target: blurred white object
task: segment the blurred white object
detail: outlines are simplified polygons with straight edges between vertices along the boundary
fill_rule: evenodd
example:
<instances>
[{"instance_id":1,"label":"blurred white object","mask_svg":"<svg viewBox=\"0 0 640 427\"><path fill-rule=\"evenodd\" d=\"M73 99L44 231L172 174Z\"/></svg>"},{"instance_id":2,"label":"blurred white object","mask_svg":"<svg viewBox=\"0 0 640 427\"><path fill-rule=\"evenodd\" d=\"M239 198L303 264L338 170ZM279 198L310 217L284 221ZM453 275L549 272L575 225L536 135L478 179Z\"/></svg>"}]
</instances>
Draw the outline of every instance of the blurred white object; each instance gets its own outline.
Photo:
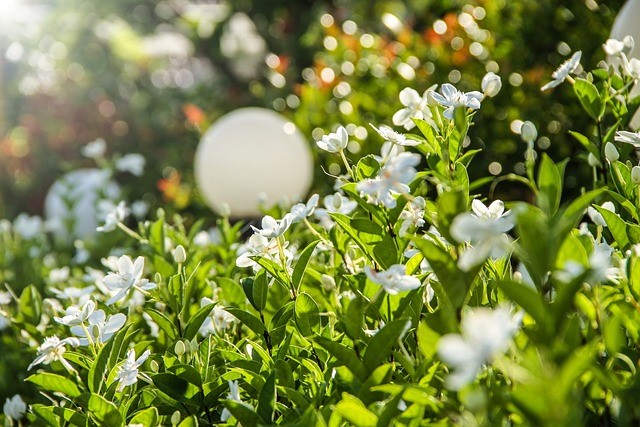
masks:
<instances>
[{"instance_id":1,"label":"blurred white object","mask_svg":"<svg viewBox=\"0 0 640 427\"><path fill-rule=\"evenodd\" d=\"M214 211L224 215L229 208L231 217L255 217L262 216L258 206L262 203L269 205L285 200L295 201L304 197L308 191L312 181L313 160L309 145L295 125L280 115L268 109L251 107L237 110L225 115L210 127L201 139L195 157L195 173L196 181L205 200Z\"/></svg>"},{"instance_id":2,"label":"blurred white object","mask_svg":"<svg viewBox=\"0 0 640 427\"><path fill-rule=\"evenodd\" d=\"M67 173L53 183L45 199L44 208L46 218L57 238L70 243L75 239L85 239L93 237L96 233L96 228L104 219L106 212L101 212L98 205L106 200L113 201L119 199L120 189L116 183L112 181L110 171L97 169L81 169Z\"/></svg>"},{"instance_id":3,"label":"blurred white object","mask_svg":"<svg viewBox=\"0 0 640 427\"><path fill-rule=\"evenodd\" d=\"M620 10L614 22L610 36L613 39L622 41L627 35L632 36L636 43L640 43L640 0L628 0ZM640 59L640 46L634 46L627 55L628 59L635 58ZM630 125L631 129L636 129L640 128L640 114L636 113L632 119ZM640 95L640 85L636 84L630 93L632 97Z\"/></svg>"}]
</instances>

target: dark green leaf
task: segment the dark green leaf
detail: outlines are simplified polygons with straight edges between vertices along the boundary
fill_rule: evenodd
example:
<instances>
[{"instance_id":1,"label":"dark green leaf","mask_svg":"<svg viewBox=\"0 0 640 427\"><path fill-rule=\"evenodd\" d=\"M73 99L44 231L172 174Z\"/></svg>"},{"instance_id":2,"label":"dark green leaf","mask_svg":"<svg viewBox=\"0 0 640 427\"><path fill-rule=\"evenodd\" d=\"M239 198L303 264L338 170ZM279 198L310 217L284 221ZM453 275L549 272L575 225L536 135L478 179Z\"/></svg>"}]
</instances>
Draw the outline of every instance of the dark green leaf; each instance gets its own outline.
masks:
<instances>
[{"instance_id":1,"label":"dark green leaf","mask_svg":"<svg viewBox=\"0 0 640 427\"><path fill-rule=\"evenodd\" d=\"M411 324L410 320L406 319L399 319L388 323L374 335L368 344L363 359L364 365L369 372L372 372L386 360L390 356L392 348L398 344L398 341L402 336L407 331Z\"/></svg>"},{"instance_id":2,"label":"dark green leaf","mask_svg":"<svg viewBox=\"0 0 640 427\"><path fill-rule=\"evenodd\" d=\"M276 372L272 371L266 380L260 391L258 399L257 412L264 420L267 424L272 424L275 410L276 398L276 383L275 385Z\"/></svg>"}]
</instances>

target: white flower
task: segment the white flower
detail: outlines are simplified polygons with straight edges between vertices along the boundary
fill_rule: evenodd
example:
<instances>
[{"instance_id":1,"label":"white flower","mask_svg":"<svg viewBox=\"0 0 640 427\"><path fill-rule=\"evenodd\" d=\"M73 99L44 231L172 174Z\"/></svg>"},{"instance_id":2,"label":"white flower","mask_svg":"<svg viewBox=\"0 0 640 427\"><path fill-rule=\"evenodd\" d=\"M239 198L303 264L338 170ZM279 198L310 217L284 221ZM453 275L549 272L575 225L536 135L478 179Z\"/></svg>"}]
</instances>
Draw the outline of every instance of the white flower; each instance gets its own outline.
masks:
<instances>
[{"instance_id":1,"label":"white flower","mask_svg":"<svg viewBox=\"0 0 640 427\"><path fill-rule=\"evenodd\" d=\"M472 309L464 313L461 323L461 334L449 334L442 337L438 343L438 353L440 358L455 370L447 378L445 384L449 389L458 390L474 380L482 366L507 350L514 336L519 329L523 313L522 312L512 315L509 308L502 306L494 310L483 308Z\"/></svg>"},{"instance_id":2,"label":"white flower","mask_svg":"<svg viewBox=\"0 0 640 427\"><path fill-rule=\"evenodd\" d=\"M417 172L415 168L420 161L420 156L413 153L403 152L388 161L382 168L376 178L363 180L355 185L358 191L369 196L370 201L375 203L380 202L388 208L393 209L396 205L395 194L405 194L409 193L410 189L408 185L414 178Z\"/></svg>"},{"instance_id":3,"label":"white flower","mask_svg":"<svg viewBox=\"0 0 640 427\"><path fill-rule=\"evenodd\" d=\"M95 140L86 144L81 150L82 155L88 158L94 159L98 159L104 157L106 150L106 144L105 139L99 138Z\"/></svg>"},{"instance_id":4,"label":"white flower","mask_svg":"<svg viewBox=\"0 0 640 427\"><path fill-rule=\"evenodd\" d=\"M65 266L65 267L53 269L49 272L49 283L53 284L60 283L65 281L69 278L70 272L69 266Z\"/></svg>"},{"instance_id":5,"label":"white flower","mask_svg":"<svg viewBox=\"0 0 640 427\"><path fill-rule=\"evenodd\" d=\"M289 213L280 220L275 219L269 215L264 216L261 223L262 229L260 229L252 225L251 226L254 232L262 236L270 238L278 237L283 235L292 223L292 217Z\"/></svg>"},{"instance_id":6,"label":"white flower","mask_svg":"<svg viewBox=\"0 0 640 427\"><path fill-rule=\"evenodd\" d=\"M399 97L401 104L405 107L397 111L393 116L392 121L395 126L402 126L408 131L416 126L412 120L414 118L421 120L431 121L432 115L428 107L428 97L438 85L434 85L429 88L420 96L417 91L411 88L405 88L400 92Z\"/></svg>"},{"instance_id":7,"label":"white flower","mask_svg":"<svg viewBox=\"0 0 640 427\"><path fill-rule=\"evenodd\" d=\"M615 135L615 141L630 144L636 148L640 148L640 132L617 131Z\"/></svg>"},{"instance_id":8,"label":"white flower","mask_svg":"<svg viewBox=\"0 0 640 427\"><path fill-rule=\"evenodd\" d=\"M328 213L340 213L346 215L350 214L357 208L357 202L349 199L338 192L334 193L336 194L324 196L323 203L324 208L317 208L313 214L318 218L325 229L329 229L333 227L334 223L331 219Z\"/></svg>"},{"instance_id":9,"label":"white flower","mask_svg":"<svg viewBox=\"0 0 640 427\"><path fill-rule=\"evenodd\" d=\"M39 216L30 216L24 213L22 213L15 218L13 226L14 228L23 239L30 240L41 235L43 231L44 224L42 220Z\"/></svg>"},{"instance_id":10,"label":"white flower","mask_svg":"<svg viewBox=\"0 0 640 427\"><path fill-rule=\"evenodd\" d=\"M347 147L348 141L348 135L347 131L343 126L339 126L335 133L331 133L322 137L320 141L316 141L317 146L325 151L332 153L338 152L342 150Z\"/></svg>"},{"instance_id":11,"label":"white flower","mask_svg":"<svg viewBox=\"0 0 640 427\"><path fill-rule=\"evenodd\" d=\"M543 91L555 87L561 84L564 80L568 78L571 73L575 72L579 65L581 57L581 51L577 51L567 60L557 68L557 70L552 73L553 80L545 85L540 89Z\"/></svg>"},{"instance_id":12,"label":"white flower","mask_svg":"<svg viewBox=\"0 0 640 427\"><path fill-rule=\"evenodd\" d=\"M365 266L365 273L368 279L377 284L381 285L387 293L394 295L404 291L416 289L422 284L418 278L406 274L406 266L401 264L396 264L391 266L385 271L377 271L368 266Z\"/></svg>"},{"instance_id":13,"label":"white flower","mask_svg":"<svg viewBox=\"0 0 640 427\"><path fill-rule=\"evenodd\" d=\"M215 305L212 309L210 315L205 319L198 332L203 336L210 334L215 334L232 326L238 319L219 305ZM215 302L208 297L203 297L201 301L201 307L204 307Z\"/></svg>"},{"instance_id":14,"label":"white flower","mask_svg":"<svg viewBox=\"0 0 640 427\"><path fill-rule=\"evenodd\" d=\"M454 111L456 107L463 107L475 110L479 109L483 95L480 91L474 91L466 93L457 90L452 84L446 83L441 86L441 94L435 92L431 95L435 101L446 108L443 114L449 120L453 119Z\"/></svg>"},{"instance_id":15,"label":"white flower","mask_svg":"<svg viewBox=\"0 0 640 427\"><path fill-rule=\"evenodd\" d=\"M483 92L486 97L494 97L498 94L501 89L502 85L501 78L493 72L488 72L483 78L481 83L481 87Z\"/></svg>"},{"instance_id":16,"label":"white flower","mask_svg":"<svg viewBox=\"0 0 640 427\"><path fill-rule=\"evenodd\" d=\"M134 216L138 219L142 219L145 217L148 212L149 208L149 204L146 202L142 200L136 200L138 201L134 201L131 205L131 210Z\"/></svg>"},{"instance_id":17,"label":"white flower","mask_svg":"<svg viewBox=\"0 0 640 427\"><path fill-rule=\"evenodd\" d=\"M584 280L594 283L598 283L608 280L614 280L620 275L620 270L612 265L612 257L613 249L605 243L595 244L593 251L589 256L589 273ZM576 261L570 260L565 263L562 270L556 272L554 277L564 282L569 282L575 279L584 273L587 269L584 265Z\"/></svg>"},{"instance_id":18,"label":"white flower","mask_svg":"<svg viewBox=\"0 0 640 427\"><path fill-rule=\"evenodd\" d=\"M18 393L11 398L7 398L3 407L3 411L5 415L10 420L18 421L22 418L27 409L26 404Z\"/></svg>"},{"instance_id":19,"label":"white flower","mask_svg":"<svg viewBox=\"0 0 640 427\"><path fill-rule=\"evenodd\" d=\"M243 403L240 397L239 389L239 385L237 380L232 381L228 381L230 391L227 395L227 399L230 400ZM221 421L225 422L231 417L231 413L229 412L227 408L224 408L221 414Z\"/></svg>"},{"instance_id":20,"label":"white flower","mask_svg":"<svg viewBox=\"0 0 640 427\"><path fill-rule=\"evenodd\" d=\"M116 229L117 225L125 219L129 212L124 201L121 201L113 210L106 215L105 220L105 224L96 228L97 232L107 232L112 231Z\"/></svg>"},{"instance_id":21,"label":"white flower","mask_svg":"<svg viewBox=\"0 0 640 427\"><path fill-rule=\"evenodd\" d=\"M108 306L124 298L131 289L135 288L142 291L146 291L154 289L157 285L142 278L144 266L144 257L140 256L133 262L129 256L123 255L118 259L117 266L117 272L110 272L103 280L104 285L111 291L116 291L118 292L107 301Z\"/></svg>"},{"instance_id":22,"label":"white flower","mask_svg":"<svg viewBox=\"0 0 640 427\"><path fill-rule=\"evenodd\" d=\"M621 66L622 71L632 78L632 79L637 80L640 78L640 60L634 58L628 59L626 55L622 55L622 68Z\"/></svg>"},{"instance_id":23,"label":"white flower","mask_svg":"<svg viewBox=\"0 0 640 427\"><path fill-rule=\"evenodd\" d=\"M137 381L138 373L138 369L150 355L150 350L146 350L137 360L135 357L135 349L129 349L127 353L127 359L118 369L115 381L120 381L117 391L122 392L125 387L135 384Z\"/></svg>"},{"instance_id":24,"label":"white flower","mask_svg":"<svg viewBox=\"0 0 640 427\"><path fill-rule=\"evenodd\" d=\"M103 343L109 340L117 331L123 327L126 321L126 315L119 313L107 317L105 311L100 309L94 312L88 319L88 326L84 326L78 325L71 327L71 332L80 338L79 343L84 346L91 344Z\"/></svg>"},{"instance_id":25,"label":"white flower","mask_svg":"<svg viewBox=\"0 0 640 427\"><path fill-rule=\"evenodd\" d=\"M12 299L10 292L0 291L0 305L6 305L10 303Z\"/></svg>"},{"instance_id":26,"label":"white flower","mask_svg":"<svg viewBox=\"0 0 640 427\"><path fill-rule=\"evenodd\" d=\"M75 306L71 306L66 309L65 314L62 318L58 317L54 317L54 320L58 323L68 326L72 326L79 325L83 324L90 316L95 310L96 306L94 301L89 300L80 308Z\"/></svg>"},{"instance_id":27,"label":"white flower","mask_svg":"<svg viewBox=\"0 0 640 427\"><path fill-rule=\"evenodd\" d=\"M495 258L504 255L510 244L510 239L506 234L514 225L508 212L504 212L504 204L497 199L488 208L478 200L471 203L474 213L469 212L458 215L453 221L450 231L452 236L460 242L468 242L472 245L462 253L458 261L458 265L462 270L467 271L479 264L489 257Z\"/></svg>"},{"instance_id":28,"label":"white flower","mask_svg":"<svg viewBox=\"0 0 640 427\"><path fill-rule=\"evenodd\" d=\"M11 324L11 323L10 319L3 314L1 310L0 312L0 331L7 329Z\"/></svg>"},{"instance_id":29,"label":"white flower","mask_svg":"<svg viewBox=\"0 0 640 427\"><path fill-rule=\"evenodd\" d=\"M255 270L259 269L258 263L251 258L256 257L261 257L265 256L276 261L279 251L277 242L275 238L269 239L259 234L253 234L248 240L246 244L239 248L239 255L236 261L236 266L244 268L245 267L251 267Z\"/></svg>"},{"instance_id":30,"label":"white flower","mask_svg":"<svg viewBox=\"0 0 640 427\"><path fill-rule=\"evenodd\" d=\"M630 51L634 49L634 40L632 36L628 35L623 38L622 41L610 38L603 44L603 49L605 53L609 56L615 56L628 55Z\"/></svg>"},{"instance_id":31,"label":"white flower","mask_svg":"<svg viewBox=\"0 0 640 427\"><path fill-rule=\"evenodd\" d=\"M84 304L90 297L96 287L92 285L84 288L79 288L67 286L62 290L60 290L52 287L48 289L59 299L66 300L74 300L78 301L78 304Z\"/></svg>"},{"instance_id":32,"label":"white flower","mask_svg":"<svg viewBox=\"0 0 640 427\"><path fill-rule=\"evenodd\" d=\"M605 158L611 163L616 162L619 158L619 153L615 146L610 142L605 143L605 148L604 150L605 154Z\"/></svg>"},{"instance_id":33,"label":"white flower","mask_svg":"<svg viewBox=\"0 0 640 427\"><path fill-rule=\"evenodd\" d=\"M390 159L396 157L400 153L404 151L404 147L393 143L389 141L385 141L381 147L380 155L374 155L374 157L382 167ZM339 184L342 185L342 183Z\"/></svg>"},{"instance_id":34,"label":"white flower","mask_svg":"<svg viewBox=\"0 0 640 427\"><path fill-rule=\"evenodd\" d=\"M631 171L631 176L632 182L636 184L640 184L640 166L633 166L632 170Z\"/></svg>"},{"instance_id":35,"label":"white flower","mask_svg":"<svg viewBox=\"0 0 640 427\"><path fill-rule=\"evenodd\" d=\"M319 198L318 193L311 196L306 204L302 203L297 204L292 207L290 212L290 216L292 223L296 223L312 215L314 211L318 204Z\"/></svg>"},{"instance_id":36,"label":"white flower","mask_svg":"<svg viewBox=\"0 0 640 427\"><path fill-rule=\"evenodd\" d=\"M134 153L128 154L120 158L115 162L115 166L117 170L130 173L136 176L141 176L144 171L144 167L146 162L144 157L141 154Z\"/></svg>"},{"instance_id":37,"label":"white flower","mask_svg":"<svg viewBox=\"0 0 640 427\"><path fill-rule=\"evenodd\" d=\"M372 125L370 126L386 141L402 146L415 146L420 144L421 142L417 140L411 139L406 138L406 136L395 131L386 125L382 125L378 128Z\"/></svg>"},{"instance_id":38,"label":"white flower","mask_svg":"<svg viewBox=\"0 0 640 427\"><path fill-rule=\"evenodd\" d=\"M474 213L477 217L482 219L489 220L501 218L508 216L510 214L510 210L505 212L504 207L504 203L500 200L496 200L489 205L488 207L478 199L474 199L472 202L472 209Z\"/></svg>"},{"instance_id":39,"label":"white flower","mask_svg":"<svg viewBox=\"0 0 640 427\"><path fill-rule=\"evenodd\" d=\"M63 354L65 353L67 344L77 348L81 343L77 338L71 337L61 340L56 336L54 336L45 338L44 342L37 348L38 354L37 356L27 369L28 370L39 364L49 364L55 361L60 361L67 370L74 371L74 368L64 359Z\"/></svg>"},{"instance_id":40,"label":"white flower","mask_svg":"<svg viewBox=\"0 0 640 427\"><path fill-rule=\"evenodd\" d=\"M590 205L587 209L587 214L594 224L604 227L607 227L607 223L601 213ZM601 208L616 213L615 206L612 202L609 201L602 203Z\"/></svg>"},{"instance_id":41,"label":"white flower","mask_svg":"<svg viewBox=\"0 0 640 427\"><path fill-rule=\"evenodd\" d=\"M424 217L424 211L426 203L423 197L418 197L413 198L401 213L399 217L402 222L399 232L400 237L404 237L410 227L420 227L425 224Z\"/></svg>"}]
</instances>

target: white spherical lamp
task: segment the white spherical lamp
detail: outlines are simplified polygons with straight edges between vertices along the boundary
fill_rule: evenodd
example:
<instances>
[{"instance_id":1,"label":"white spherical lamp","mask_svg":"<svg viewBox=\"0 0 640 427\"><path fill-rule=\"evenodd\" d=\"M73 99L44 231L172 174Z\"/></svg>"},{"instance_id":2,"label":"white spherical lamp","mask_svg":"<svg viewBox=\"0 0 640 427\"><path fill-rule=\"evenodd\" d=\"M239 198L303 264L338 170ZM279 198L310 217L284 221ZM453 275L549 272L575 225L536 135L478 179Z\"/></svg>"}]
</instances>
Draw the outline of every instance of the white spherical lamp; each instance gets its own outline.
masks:
<instances>
[{"instance_id":1,"label":"white spherical lamp","mask_svg":"<svg viewBox=\"0 0 640 427\"><path fill-rule=\"evenodd\" d=\"M640 59L640 0L628 0L620 10L614 22L610 37L617 40L623 40L625 36L629 35L633 37L635 44L627 56L630 58L635 58ZM637 112L632 119L630 125L634 129L640 128L640 113ZM633 97L640 95L640 85L636 84L630 93Z\"/></svg>"},{"instance_id":2,"label":"white spherical lamp","mask_svg":"<svg viewBox=\"0 0 640 427\"><path fill-rule=\"evenodd\" d=\"M308 143L293 123L275 112L261 108L250 107L236 110L224 116L214 123L204 134L196 151L194 168L196 181L206 203L215 211L222 214L229 210L231 217L257 217L261 215L259 207L263 204L268 206L284 200L294 201L306 196L312 181L313 161L311 151Z\"/></svg>"},{"instance_id":3,"label":"white spherical lamp","mask_svg":"<svg viewBox=\"0 0 640 427\"><path fill-rule=\"evenodd\" d=\"M118 200L121 191L117 184L111 180L111 174L109 170L91 169L80 169L68 173L56 180L47 193L44 204L44 212L48 223L52 225L52 230L55 236L60 240L70 243L75 239L89 239L97 235L96 228L104 215L100 210L99 204L104 200Z\"/></svg>"}]
</instances>

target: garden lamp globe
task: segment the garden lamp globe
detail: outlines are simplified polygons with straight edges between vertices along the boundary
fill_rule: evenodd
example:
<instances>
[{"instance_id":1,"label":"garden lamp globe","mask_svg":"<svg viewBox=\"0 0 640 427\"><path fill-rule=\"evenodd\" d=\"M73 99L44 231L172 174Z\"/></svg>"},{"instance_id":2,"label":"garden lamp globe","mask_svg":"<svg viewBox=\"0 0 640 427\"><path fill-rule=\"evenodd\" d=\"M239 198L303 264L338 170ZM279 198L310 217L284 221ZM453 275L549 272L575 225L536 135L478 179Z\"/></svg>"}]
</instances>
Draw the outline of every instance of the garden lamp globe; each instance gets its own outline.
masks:
<instances>
[{"instance_id":1,"label":"garden lamp globe","mask_svg":"<svg viewBox=\"0 0 640 427\"><path fill-rule=\"evenodd\" d=\"M640 59L640 48L638 45L640 42L640 0L628 0L620 10L614 22L610 37L617 40L623 40L625 36L631 35L635 41L635 45L630 51L627 56L630 58L635 58ZM640 114L637 112L631 120L630 126L634 129L640 128ZM636 96L640 95L640 85L636 84L631 92L631 96Z\"/></svg>"},{"instance_id":2,"label":"garden lamp globe","mask_svg":"<svg viewBox=\"0 0 640 427\"><path fill-rule=\"evenodd\" d=\"M285 200L295 201L304 197L308 191L312 180L313 159L308 143L293 123L275 112L262 108L250 107L236 110L217 120L203 135L196 152L194 164L196 182L205 201L216 213L223 214L229 213L232 218L251 218L261 216L260 205L269 206Z\"/></svg>"}]
</instances>

